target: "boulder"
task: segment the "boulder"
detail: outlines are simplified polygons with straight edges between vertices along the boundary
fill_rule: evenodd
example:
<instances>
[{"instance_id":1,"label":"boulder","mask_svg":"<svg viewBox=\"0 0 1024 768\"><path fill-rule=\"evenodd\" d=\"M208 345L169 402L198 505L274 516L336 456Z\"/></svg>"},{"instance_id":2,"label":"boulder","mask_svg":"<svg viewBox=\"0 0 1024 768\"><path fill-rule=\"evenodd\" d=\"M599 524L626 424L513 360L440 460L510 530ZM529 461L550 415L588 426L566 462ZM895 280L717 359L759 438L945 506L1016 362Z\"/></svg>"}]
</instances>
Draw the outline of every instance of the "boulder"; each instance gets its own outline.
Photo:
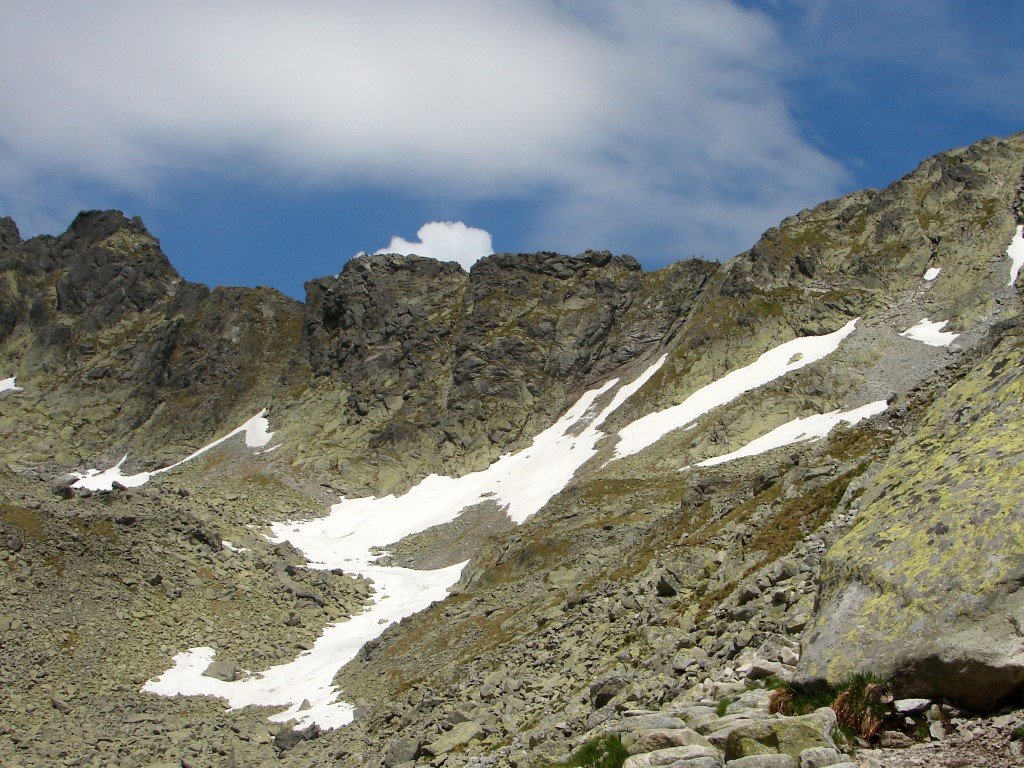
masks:
<instances>
[{"instance_id":1,"label":"boulder","mask_svg":"<svg viewBox=\"0 0 1024 768\"><path fill-rule=\"evenodd\" d=\"M786 754L757 754L732 760L727 763L727 768L798 768L798 762L793 756Z\"/></svg>"},{"instance_id":2,"label":"boulder","mask_svg":"<svg viewBox=\"0 0 1024 768\"><path fill-rule=\"evenodd\" d=\"M620 676L609 676L595 681L590 685L589 692L591 702L594 709L600 709L610 702L614 697L626 687L629 681L625 678Z\"/></svg>"},{"instance_id":3,"label":"boulder","mask_svg":"<svg viewBox=\"0 0 1024 768\"><path fill-rule=\"evenodd\" d=\"M425 746L424 751L428 754L434 756L440 756L470 742L479 736L483 729L481 724L475 721L468 721L457 724L450 730L442 734L436 739Z\"/></svg>"},{"instance_id":4,"label":"boulder","mask_svg":"<svg viewBox=\"0 0 1024 768\"><path fill-rule=\"evenodd\" d=\"M236 665L222 660L215 660L209 664L203 674L208 677L228 682L236 681L238 672Z\"/></svg>"},{"instance_id":5,"label":"boulder","mask_svg":"<svg viewBox=\"0 0 1024 768\"><path fill-rule=\"evenodd\" d=\"M798 671L798 680L837 682L857 672L869 672L892 682L902 696L949 700L975 711L990 711L1024 686L1024 650L1018 633L1024 610L1024 499L1019 492L1018 460L1024 455L1024 434L1020 416L1024 402L1024 341L1008 332L991 353L934 401L918 428L895 447L862 499L856 525L828 551L823 573L820 606L814 623L808 627Z\"/></svg>"},{"instance_id":6,"label":"boulder","mask_svg":"<svg viewBox=\"0 0 1024 768\"><path fill-rule=\"evenodd\" d=\"M713 760L715 765L721 766L724 762L721 753L714 748L696 745L666 748L643 754L632 755L623 764L623 768L653 768L657 766L682 765L690 767L690 761L700 759Z\"/></svg>"},{"instance_id":7,"label":"boulder","mask_svg":"<svg viewBox=\"0 0 1024 768\"><path fill-rule=\"evenodd\" d=\"M677 729L654 729L624 734L623 743L631 755L644 753L673 747L688 746L698 746L711 747L710 741L693 730L688 728L681 728Z\"/></svg>"},{"instance_id":8,"label":"boulder","mask_svg":"<svg viewBox=\"0 0 1024 768\"><path fill-rule=\"evenodd\" d=\"M799 762L799 768L826 768L837 765L852 764L851 758L837 750L823 747L815 747L803 751L800 755Z\"/></svg>"},{"instance_id":9,"label":"boulder","mask_svg":"<svg viewBox=\"0 0 1024 768\"><path fill-rule=\"evenodd\" d=\"M395 766L414 761L418 755L420 750L420 744L414 739L402 736L398 736L390 740L384 760L384 765L388 768L394 768Z\"/></svg>"},{"instance_id":10,"label":"boulder","mask_svg":"<svg viewBox=\"0 0 1024 768\"><path fill-rule=\"evenodd\" d=\"M781 753L797 758L806 750L817 747L832 749L836 747L831 735L836 723L836 715L830 708L823 708L805 716L769 718L741 721L708 736L711 743L722 748L727 760L755 755Z\"/></svg>"}]
</instances>

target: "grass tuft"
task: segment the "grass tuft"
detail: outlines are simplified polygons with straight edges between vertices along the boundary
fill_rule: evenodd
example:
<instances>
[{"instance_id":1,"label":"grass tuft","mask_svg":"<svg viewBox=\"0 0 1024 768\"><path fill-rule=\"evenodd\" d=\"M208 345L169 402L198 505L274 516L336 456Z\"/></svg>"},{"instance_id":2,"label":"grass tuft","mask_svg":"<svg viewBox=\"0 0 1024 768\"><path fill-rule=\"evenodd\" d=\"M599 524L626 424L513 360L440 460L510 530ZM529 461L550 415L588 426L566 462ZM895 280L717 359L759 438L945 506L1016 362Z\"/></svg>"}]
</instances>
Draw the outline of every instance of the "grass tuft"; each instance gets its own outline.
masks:
<instances>
[{"instance_id":1,"label":"grass tuft","mask_svg":"<svg viewBox=\"0 0 1024 768\"><path fill-rule=\"evenodd\" d=\"M623 746L619 735L606 735L593 739L585 744L566 762L556 764L553 768L621 768L629 755L627 749Z\"/></svg>"},{"instance_id":2,"label":"grass tuft","mask_svg":"<svg viewBox=\"0 0 1024 768\"><path fill-rule=\"evenodd\" d=\"M868 673L860 673L834 687L825 685L807 687L794 683L781 683L773 691L769 700L769 712L783 714L789 716L807 714L823 707L830 707L836 712L838 728L845 734L872 741L878 737L884 726L892 696L887 685Z\"/></svg>"},{"instance_id":3,"label":"grass tuft","mask_svg":"<svg viewBox=\"0 0 1024 768\"><path fill-rule=\"evenodd\" d=\"M880 735L888 713L886 705L893 700L887 685L875 679L871 673L855 675L841 687L841 691L833 703L832 708L836 713L839 726L848 729L858 736L872 742Z\"/></svg>"}]
</instances>

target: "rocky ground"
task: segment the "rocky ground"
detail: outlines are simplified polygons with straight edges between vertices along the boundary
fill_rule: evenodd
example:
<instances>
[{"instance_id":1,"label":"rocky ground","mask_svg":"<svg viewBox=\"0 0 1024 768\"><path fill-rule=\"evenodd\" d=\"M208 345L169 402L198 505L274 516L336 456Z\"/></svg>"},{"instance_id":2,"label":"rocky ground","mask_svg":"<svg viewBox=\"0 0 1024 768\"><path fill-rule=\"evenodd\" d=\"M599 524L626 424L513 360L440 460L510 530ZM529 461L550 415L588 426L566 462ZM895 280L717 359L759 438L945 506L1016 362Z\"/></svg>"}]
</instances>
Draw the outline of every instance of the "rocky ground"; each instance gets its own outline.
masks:
<instances>
[{"instance_id":1,"label":"rocky ground","mask_svg":"<svg viewBox=\"0 0 1024 768\"><path fill-rule=\"evenodd\" d=\"M223 651L209 674L229 680L246 669L259 669L308 649L325 625L357 612L373 592L366 582L337 573L303 568L304 559L289 545L272 545L257 533L270 515L282 518L321 513L319 500L281 482L269 464L254 470L248 452L229 445L189 471L159 479L139 489L90 494L65 489L66 481L47 481L37 475L2 471L0 514L0 588L2 592L0 684L6 692L0 704L0 761L5 765L148 765L165 758L175 765L219 765L234 754L241 765L275 764L277 727L265 721L266 713L244 712L225 717L221 703L200 699L167 699L138 692L144 682L169 666L171 656L192 646L210 645Z\"/></svg>"}]
</instances>

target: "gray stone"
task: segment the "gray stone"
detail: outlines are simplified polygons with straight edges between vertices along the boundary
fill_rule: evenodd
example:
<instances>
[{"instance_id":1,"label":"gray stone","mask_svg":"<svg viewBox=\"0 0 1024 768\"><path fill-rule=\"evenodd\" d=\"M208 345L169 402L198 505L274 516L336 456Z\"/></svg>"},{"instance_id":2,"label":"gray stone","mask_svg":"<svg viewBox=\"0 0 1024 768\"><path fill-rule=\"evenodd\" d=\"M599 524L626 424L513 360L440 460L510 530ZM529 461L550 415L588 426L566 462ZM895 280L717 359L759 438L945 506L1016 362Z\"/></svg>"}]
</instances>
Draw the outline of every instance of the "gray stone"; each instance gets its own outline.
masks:
<instances>
[{"instance_id":1,"label":"gray stone","mask_svg":"<svg viewBox=\"0 0 1024 768\"><path fill-rule=\"evenodd\" d=\"M750 670L746 673L747 680L758 680L773 676L778 677L782 677L785 669L781 663L757 659L752 664Z\"/></svg>"},{"instance_id":2,"label":"gray stone","mask_svg":"<svg viewBox=\"0 0 1024 768\"><path fill-rule=\"evenodd\" d=\"M829 766L845 764L852 762L848 756L842 753L837 750L823 747L817 747L804 750L800 755L800 768L826 768Z\"/></svg>"},{"instance_id":3,"label":"gray stone","mask_svg":"<svg viewBox=\"0 0 1024 768\"><path fill-rule=\"evenodd\" d=\"M406 737L398 736L390 740L384 760L385 768L392 768L403 763L407 763L415 760L420 750L420 745L416 740Z\"/></svg>"},{"instance_id":4,"label":"gray stone","mask_svg":"<svg viewBox=\"0 0 1024 768\"><path fill-rule=\"evenodd\" d=\"M678 729L658 729L646 730L627 734L622 738L630 754L639 754L679 746L700 746L711 747L710 741L693 730L688 728ZM632 736L628 744L626 736Z\"/></svg>"},{"instance_id":5,"label":"gray stone","mask_svg":"<svg viewBox=\"0 0 1024 768\"><path fill-rule=\"evenodd\" d=\"M606 705L628 685L628 680L620 676L609 676L596 681L591 684L589 691L591 703L594 709L599 709Z\"/></svg>"},{"instance_id":6,"label":"gray stone","mask_svg":"<svg viewBox=\"0 0 1024 768\"><path fill-rule=\"evenodd\" d=\"M905 734L899 731L888 730L882 732L879 742L880 746L887 749L898 749L911 747L916 743Z\"/></svg>"},{"instance_id":7,"label":"gray stone","mask_svg":"<svg viewBox=\"0 0 1024 768\"><path fill-rule=\"evenodd\" d=\"M894 702L894 706L897 712L901 714L912 714L926 710L932 703L930 699L920 698L911 698L909 699L899 699Z\"/></svg>"},{"instance_id":8,"label":"gray stone","mask_svg":"<svg viewBox=\"0 0 1024 768\"><path fill-rule=\"evenodd\" d=\"M442 734L436 739L425 746L424 750L428 755L437 756L445 754L460 746L464 745L477 738L483 730L482 725L475 721L468 721L457 724L449 731Z\"/></svg>"},{"instance_id":9,"label":"gray stone","mask_svg":"<svg viewBox=\"0 0 1024 768\"><path fill-rule=\"evenodd\" d=\"M209 664L203 674L205 676L224 681L231 682L237 679L238 670L236 665L222 660L215 660Z\"/></svg>"},{"instance_id":10,"label":"gray stone","mask_svg":"<svg viewBox=\"0 0 1024 768\"><path fill-rule=\"evenodd\" d=\"M788 754L758 754L731 760L725 763L726 768L798 768L798 764L796 758Z\"/></svg>"},{"instance_id":11,"label":"gray stone","mask_svg":"<svg viewBox=\"0 0 1024 768\"><path fill-rule=\"evenodd\" d=\"M278 730L274 737L274 745L282 752L292 749L302 741L309 741L317 739L321 734L321 730L318 725L314 724L302 729L296 729L285 722Z\"/></svg>"},{"instance_id":12,"label":"gray stone","mask_svg":"<svg viewBox=\"0 0 1024 768\"><path fill-rule=\"evenodd\" d=\"M830 708L822 708L811 714L797 717L784 717L766 718L735 723L727 728L707 735L711 743L722 748L728 760L758 754L779 752L798 757L804 750L815 747L836 748L831 733L836 724L836 715Z\"/></svg>"},{"instance_id":13,"label":"gray stone","mask_svg":"<svg viewBox=\"0 0 1024 768\"><path fill-rule=\"evenodd\" d=\"M624 762L623 768L654 768L658 766L665 766L674 765L682 762L685 766L687 761L699 758L709 758L715 760L722 760L721 753L714 748L696 745L666 748L642 754L633 755Z\"/></svg>"}]
</instances>

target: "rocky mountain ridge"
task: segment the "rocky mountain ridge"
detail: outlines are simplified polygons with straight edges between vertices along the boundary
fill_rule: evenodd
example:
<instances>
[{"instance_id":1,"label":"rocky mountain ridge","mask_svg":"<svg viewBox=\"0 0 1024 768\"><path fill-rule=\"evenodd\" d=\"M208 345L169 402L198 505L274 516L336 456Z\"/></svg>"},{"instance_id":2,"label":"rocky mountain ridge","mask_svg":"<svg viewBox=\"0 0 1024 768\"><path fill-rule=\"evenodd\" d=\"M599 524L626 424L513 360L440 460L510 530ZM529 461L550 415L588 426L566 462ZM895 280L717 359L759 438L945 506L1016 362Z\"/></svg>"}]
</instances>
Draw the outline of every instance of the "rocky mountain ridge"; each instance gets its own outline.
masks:
<instances>
[{"instance_id":1,"label":"rocky mountain ridge","mask_svg":"<svg viewBox=\"0 0 1024 768\"><path fill-rule=\"evenodd\" d=\"M1023 223L1024 135L939 154L885 190L854 193L792 216L725 265L690 260L648 274L633 259L606 254L496 254L470 270L420 257L353 258L338 275L309 282L305 305L269 289L209 289L181 280L141 222L114 212L83 212L63 236L21 239L11 219L0 220L0 377L15 376L22 391L0 393L4 498L0 518L6 549L4 645L19 649L0 666L0 682L16 691L5 711L0 753L13 764L370 765L545 765L632 717L676 717L669 730L709 730L693 720L730 695L761 708L763 673L812 685L873 672L904 696L921 696L950 708L988 712L1018 701L1024 676L1019 640L1023 502L1011 473L1020 456L1021 301L1006 253ZM190 646L216 648L219 679L231 681L308 650L324 626L382 601L381 585L343 570L308 569L301 551L259 535L273 521L317 518L336 497L401 495L431 473L467 478L505 455L521 455L583 393L597 390L590 414L635 380L637 391L606 414L592 455L536 515L515 526L495 501L397 542L378 541L393 565L434 570L469 561L451 597L390 627L340 670L334 682L357 710L354 724L335 730L272 731L258 707L226 715L216 700L156 697L138 691ZM111 466L127 452L126 471L169 466L264 409L276 439L266 454L231 440L142 487L90 494L69 489L63 473ZM809 442L812 419L871 406L873 414ZM764 361L791 341L813 345L843 329L833 350L796 352L767 377ZM747 756L702 748L668 756L718 765ZM100 653L131 636L143 639L131 656ZM618 450L640 425L651 434L636 450ZM719 463L758 441L778 447ZM139 727L110 734L126 712Z\"/></svg>"}]
</instances>

